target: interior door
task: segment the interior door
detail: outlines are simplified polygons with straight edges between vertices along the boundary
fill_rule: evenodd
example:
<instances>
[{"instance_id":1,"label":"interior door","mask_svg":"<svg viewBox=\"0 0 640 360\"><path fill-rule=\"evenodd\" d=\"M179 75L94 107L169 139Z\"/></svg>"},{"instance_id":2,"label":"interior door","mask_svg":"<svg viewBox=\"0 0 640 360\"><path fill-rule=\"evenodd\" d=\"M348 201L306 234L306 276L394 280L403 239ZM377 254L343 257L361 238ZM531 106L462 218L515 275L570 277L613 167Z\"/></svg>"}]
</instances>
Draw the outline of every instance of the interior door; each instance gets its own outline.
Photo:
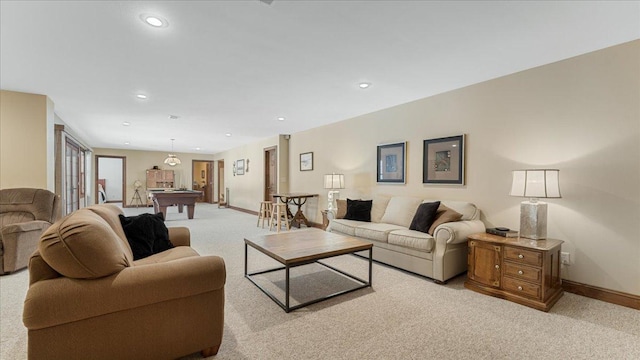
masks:
<instances>
[{"instance_id":1,"label":"interior door","mask_svg":"<svg viewBox=\"0 0 640 360\"><path fill-rule=\"evenodd\" d=\"M273 200L273 194L276 194L278 190L277 183L277 147L273 147L265 149L265 175L265 179L264 200Z\"/></svg>"}]
</instances>

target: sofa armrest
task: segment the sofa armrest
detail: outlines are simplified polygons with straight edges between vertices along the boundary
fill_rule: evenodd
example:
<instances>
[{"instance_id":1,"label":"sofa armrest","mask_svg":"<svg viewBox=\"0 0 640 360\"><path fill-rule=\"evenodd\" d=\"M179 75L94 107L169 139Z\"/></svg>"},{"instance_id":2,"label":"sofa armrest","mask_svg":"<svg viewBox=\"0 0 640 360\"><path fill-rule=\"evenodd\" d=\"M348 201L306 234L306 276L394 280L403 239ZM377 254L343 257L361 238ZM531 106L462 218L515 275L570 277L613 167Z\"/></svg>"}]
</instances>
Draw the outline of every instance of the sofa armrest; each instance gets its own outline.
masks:
<instances>
[{"instance_id":1,"label":"sofa armrest","mask_svg":"<svg viewBox=\"0 0 640 360\"><path fill-rule=\"evenodd\" d=\"M103 278L87 280L62 277L36 282L30 286L24 304L23 323L30 330L45 328L99 316L105 314L126 310L223 289L226 279L225 261L219 256L193 256L160 263L128 267L118 273Z\"/></svg>"},{"instance_id":2,"label":"sofa armrest","mask_svg":"<svg viewBox=\"0 0 640 360\"><path fill-rule=\"evenodd\" d=\"M174 246L190 246L190 233L189 228L185 227L169 227L169 239Z\"/></svg>"},{"instance_id":3,"label":"sofa armrest","mask_svg":"<svg viewBox=\"0 0 640 360\"><path fill-rule=\"evenodd\" d=\"M456 244L466 242L469 235L480 232L485 232L486 228L483 222L479 220L465 220L467 221L462 221L443 223L436 228L434 232L434 236L438 244L444 241L446 244Z\"/></svg>"}]
</instances>

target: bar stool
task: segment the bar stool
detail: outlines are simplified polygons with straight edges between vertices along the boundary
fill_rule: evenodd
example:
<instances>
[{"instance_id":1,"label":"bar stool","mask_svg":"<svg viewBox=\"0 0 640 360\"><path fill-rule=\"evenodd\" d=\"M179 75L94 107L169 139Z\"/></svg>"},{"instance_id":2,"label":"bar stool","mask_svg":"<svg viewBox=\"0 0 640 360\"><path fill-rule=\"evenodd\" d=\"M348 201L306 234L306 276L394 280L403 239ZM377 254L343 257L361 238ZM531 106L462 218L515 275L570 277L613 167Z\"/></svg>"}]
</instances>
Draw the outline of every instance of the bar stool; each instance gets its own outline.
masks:
<instances>
[{"instance_id":1,"label":"bar stool","mask_svg":"<svg viewBox=\"0 0 640 360\"><path fill-rule=\"evenodd\" d=\"M271 227L271 217L273 201L262 201L260 204L260 209L258 213L258 219L257 226L261 225L260 224L260 220L262 220L262 228L264 228L264 223L266 219L268 227Z\"/></svg>"},{"instance_id":2,"label":"bar stool","mask_svg":"<svg viewBox=\"0 0 640 360\"><path fill-rule=\"evenodd\" d=\"M286 204L282 203L273 203L272 206L271 216L269 230L275 225L278 233L280 232L282 224L281 223L283 215L285 219L286 229L290 231L290 220L288 217L287 211Z\"/></svg>"}]
</instances>

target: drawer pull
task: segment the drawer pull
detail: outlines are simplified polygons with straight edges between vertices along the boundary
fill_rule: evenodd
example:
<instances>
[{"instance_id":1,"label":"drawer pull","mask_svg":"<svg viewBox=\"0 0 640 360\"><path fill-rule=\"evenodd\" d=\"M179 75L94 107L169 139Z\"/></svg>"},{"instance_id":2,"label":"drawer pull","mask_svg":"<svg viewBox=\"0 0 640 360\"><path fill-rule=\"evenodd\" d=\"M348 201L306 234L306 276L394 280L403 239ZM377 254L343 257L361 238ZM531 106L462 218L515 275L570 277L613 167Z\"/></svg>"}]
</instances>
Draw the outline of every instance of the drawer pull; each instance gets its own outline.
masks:
<instances>
[{"instance_id":1,"label":"drawer pull","mask_svg":"<svg viewBox=\"0 0 640 360\"><path fill-rule=\"evenodd\" d=\"M522 286L518 286L517 290L518 289L520 291L524 290L523 289Z\"/></svg>"},{"instance_id":2,"label":"drawer pull","mask_svg":"<svg viewBox=\"0 0 640 360\"><path fill-rule=\"evenodd\" d=\"M500 267L497 263L495 266L496 269L499 269Z\"/></svg>"},{"instance_id":3,"label":"drawer pull","mask_svg":"<svg viewBox=\"0 0 640 360\"><path fill-rule=\"evenodd\" d=\"M523 254L519 254L518 257L519 259L523 259L524 257L524 255Z\"/></svg>"},{"instance_id":4,"label":"drawer pull","mask_svg":"<svg viewBox=\"0 0 640 360\"><path fill-rule=\"evenodd\" d=\"M523 275L524 272L521 270L519 270L518 273L519 275Z\"/></svg>"}]
</instances>

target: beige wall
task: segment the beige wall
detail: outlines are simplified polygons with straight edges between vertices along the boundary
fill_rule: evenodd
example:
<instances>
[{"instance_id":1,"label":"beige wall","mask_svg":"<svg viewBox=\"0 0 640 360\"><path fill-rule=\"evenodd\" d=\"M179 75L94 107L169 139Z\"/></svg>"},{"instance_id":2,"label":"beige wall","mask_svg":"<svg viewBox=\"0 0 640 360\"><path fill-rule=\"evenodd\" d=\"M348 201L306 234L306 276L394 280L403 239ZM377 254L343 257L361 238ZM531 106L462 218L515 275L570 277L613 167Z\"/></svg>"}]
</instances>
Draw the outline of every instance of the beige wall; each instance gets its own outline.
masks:
<instances>
[{"instance_id":1,"label":"beige wall","mask_svg":"<svg viewBox=\"0 0 640 360\"><path fill-rule=\"evenodd\" d=\"M277 136L265 139L221 153L215 155L215 160L224 160L224 186L230 189L229 199L226 200L230 206L241 208L254 211L258 210L260 202L263 198L265 180L264 179L264 149L275 146L278 146L278 155L281 151L281 137ZM245 159L245 168L247 159L249 160L249 171L245 171L244 175L233 175L234 162L241 159ZM279 168L287 165L281 164L280 157L278 163ZM282 186L282 180L280 180L279 187ZM283 162L288 162L285 158Z\"/></svg>"},{"instance_id":2,"label":"beige wall","mask_svg":"<svg viewBox=\"0 0 640 360\"><path fill-rule=\"evenodd\" d=\"M192 160L213 160L213 156L207 154L185 153L176 153L177 157L181 160L181 164L171 167L163 163L168 153L164 152L142 151L117 149L93 148L94 155L92 168L96 168L95 161L95 157L100 155L107 156L122 156L126 157L125 201L126 205L130 203L135 190L133 184L135 180L140 180L143 184L143 188L146 181L146 170L150 169L154 166L167 170L174 170L176 183L177 188L183 186L191 190L192 178ZM95 172L92 176L92 183L95 183ZM145 193L140 195L144 197Z\"/></svg>"},{"instance_id":3,"label":"beige wall","mask_svg":"<svg viewBox=\"0 0 640 360\"><path fill-rule=\"evenodd\" d=\"M54 104L47 96L2 90L0 94L0 188L30 187L47 189L51 191L55 191L54 172Z\"/></svg>"},{"instance_id":4,"label":"beige wall","mask_svg":"<svg viewBox=\"0 0 640 360\"><path fill-rule=\"evenodd\" d=\"M291 134L290 149L289 191L321 193L317 200L311 200L304 212L314 221L321 222L321 210L327 208L326 191L322 187L322 175L333 172L345 174L346 188L341 191L341 198L370 198L376 194L410 195L434 199L458 199L471 201L481 209L487 226L519 227L519 203L525 199L509 196L512 169L529 168L559 168L562 199L548 199L548 236L564 240L563 250L571 254L571 265L562 268L563 278L609 289L640 295L640 68L640 40L551 64L300 133ZM466 186L438 186L422 184L422 162L423 140L466 133ZM407 185L378 185L375 181L376 144L408 141ZM234 205L255 210L261 195L261 170L254 165L251 175L229 180ZM297 164L299 153L314 151L314 171L300 172Z\"/></svg>"}]
</instances>

